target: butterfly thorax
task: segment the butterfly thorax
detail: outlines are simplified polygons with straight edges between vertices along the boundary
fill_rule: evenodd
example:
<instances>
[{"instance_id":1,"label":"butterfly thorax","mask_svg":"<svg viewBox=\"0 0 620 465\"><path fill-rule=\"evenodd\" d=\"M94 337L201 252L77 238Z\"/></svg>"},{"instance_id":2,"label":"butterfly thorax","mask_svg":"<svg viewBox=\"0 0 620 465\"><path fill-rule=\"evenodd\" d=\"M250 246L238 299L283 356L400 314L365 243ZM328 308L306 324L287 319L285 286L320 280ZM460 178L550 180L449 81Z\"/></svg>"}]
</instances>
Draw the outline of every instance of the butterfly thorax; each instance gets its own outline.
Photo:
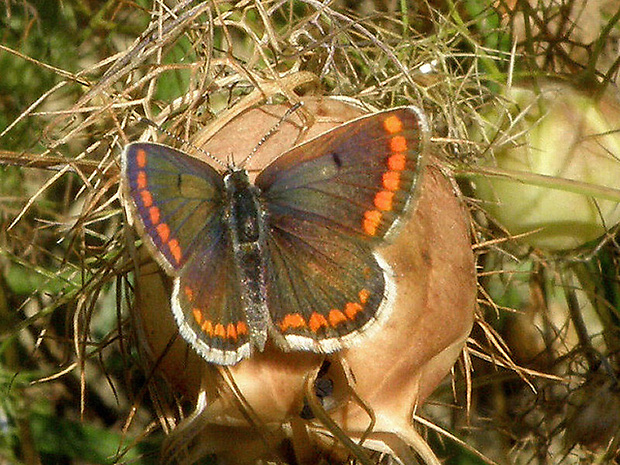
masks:
<instances>
[{"instance_id":1,"label":"butterfly thorax","mask_svg":"<svg viewBox=\"0 0 620 465\"><path fill-rule=\"evenodd\" d=\"M266 299L266 224L265 213L259 199L260 190L250 183L247 170L233 169L224 176L227 205L225 221L230 242L233 250L235 267L240 288L241 298L244 309L252 345L262 351L266 341L270 322Z\"/></svg>"}]
</instances>

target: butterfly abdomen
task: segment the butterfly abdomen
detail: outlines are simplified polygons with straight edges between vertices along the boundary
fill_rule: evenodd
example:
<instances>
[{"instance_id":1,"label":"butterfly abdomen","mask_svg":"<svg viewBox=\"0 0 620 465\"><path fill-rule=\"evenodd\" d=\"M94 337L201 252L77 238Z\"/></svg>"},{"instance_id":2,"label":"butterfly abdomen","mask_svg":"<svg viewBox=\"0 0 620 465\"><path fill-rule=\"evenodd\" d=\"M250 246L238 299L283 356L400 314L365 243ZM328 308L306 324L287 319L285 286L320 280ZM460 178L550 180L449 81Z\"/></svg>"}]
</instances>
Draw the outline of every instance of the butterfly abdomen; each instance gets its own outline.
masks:
<instances>
[{"instance_id":1,"label":"butterfly abdomen","mask_svg":"<svg viewBox=\"0 0 620 465\"><path fill-rule=\"evenodd\" d=\"M225 220L233 249L235 268L238 280L241 285L241 298L252 345L262 351L266 342L270 321L266 298L266 265L265 214L258 198L259 193L258 188L250 184L246 170L232 170L224 176L224 182L228 204L228 208Z\"/></svg>"}]
</instances>

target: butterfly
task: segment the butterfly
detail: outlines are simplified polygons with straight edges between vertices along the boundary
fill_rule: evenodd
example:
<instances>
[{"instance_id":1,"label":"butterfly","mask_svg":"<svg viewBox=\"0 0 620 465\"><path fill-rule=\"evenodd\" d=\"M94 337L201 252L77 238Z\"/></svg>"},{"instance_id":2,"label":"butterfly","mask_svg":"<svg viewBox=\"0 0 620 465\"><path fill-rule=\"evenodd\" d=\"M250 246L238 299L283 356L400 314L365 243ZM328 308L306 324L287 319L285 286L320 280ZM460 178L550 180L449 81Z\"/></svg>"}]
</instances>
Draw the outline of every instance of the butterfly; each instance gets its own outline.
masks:
<instances>
[{"instance_id":1,"label":"butterfly","mask_svg":"<svg viewBox=\"0 0 620 465\"><path fill-rule=\"evenodd\" d=\"M137 142L128 144L122 155L122 193L129 219L141 233L156 260L173 279L171 306L180 334L206 362L232 366L257 350L262 351L269 338L284 351L298 350L329 354L351 346L370 330L378 327L388 314L395 298L392 271L375 250L387 241L415 201L424 164L429 129L422 111L414 107L401 107L359 117L282 153L250 182L247 170L229 165L222 173L208 164L181 151L158 143Z\"/></svg>"}]
</instances>

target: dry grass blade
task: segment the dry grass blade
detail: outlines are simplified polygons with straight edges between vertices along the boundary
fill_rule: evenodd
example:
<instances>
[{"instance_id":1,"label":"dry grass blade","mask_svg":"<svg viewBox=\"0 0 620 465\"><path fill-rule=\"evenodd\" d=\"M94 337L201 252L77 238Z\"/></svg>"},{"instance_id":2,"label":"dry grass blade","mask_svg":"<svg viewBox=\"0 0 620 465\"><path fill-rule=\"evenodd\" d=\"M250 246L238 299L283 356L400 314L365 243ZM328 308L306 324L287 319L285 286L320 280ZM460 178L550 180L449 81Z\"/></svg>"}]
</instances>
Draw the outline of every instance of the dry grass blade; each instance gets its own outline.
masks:
<instances>
[{"instance_id":1,"label":"dry grass blade","mask_svg":"<svg viewBox=\"0 0 620 465\"><path fill-rule=\"evenodd\" d=\"M1 434L6 430L17 446L0 441L0 462L28 457L31 463L58 459L97 464L104 460L90 449L102 448L107 461L149 463L144 454L158 453L164 432L163 459L184 464L213 453L231 463L281 459L290 444L306 463L376 463L378 454L393 455L380 463L413 462L416 451L429 465L447 457L474 463L529 463L547 465L559 459L587 463L617 460L619 436L613 420L596 441L584 432L600 427L591 417L607 418L592 396L600 396L613 414L616 410L620 312L618 227L605 224L605 235L577 251L551 255L526 243L543 228L513 232L488 214L488 204L476 196L476 182L491 178L594 197L602 219L604 202L620 202L618 187L479 164L504 147L512 147L543 123L543 118L528 119L528 111L539 108L540 99L512 113L496 89L545 74L609 91L620 62L615 51L620 13L615 2L574 0L498 2L326 2L315 0L174 1L93 3L67 0L60 5L53 2L5 2L0 12L2 83L0 131L0 385L8 395L0 399ZM186 148L198 157L202 147L223 163L246 159L253 175L291 145L283 146L266 161L260 159L290 129L298 142L317 124L325 129L356 115L348 108L328 113L328 104L306 105L328 95L356 101L366 111L411 104L423 107L431 122L433 159L426 179L433 194L407 230L407 240L388 256L400 280L414 272L423 294L401 285L402 307L386 333L349 352L318 377L325 357L294 354L294 363L278 351L259 354L250 363L217 373L184 344L170 315L170 282L141 246L144 241L127 223L120 180L120 154L128 141L156 141ZM55 427L69 438L86 437L91 444L84 456L78 444L63 452ZM15 418L31 418L35 441L11 429ZM613 150L603 143L616 134L614 128L588 136L586 142ZM303 101L304 105L271 133L280 110ZM234 121L270 103L249 127L235 127ZM335 381L333 393L317 397L317 378ZM503 116L485 122L483 109L489 104ZM442 222L450 212L461 215L466 204L470 218ZM304 396L314 419L301 418ZM263 143L246 142L255 131L266 138ZM412 428L414 419L425 426L424 438ZM477 304L476 324L470 337L471 311ZM348 447L329 449L335 436ZM440 188L442 175L458 177ZM451 371L451 383L440 381ZM146 342L153 334L161 343ZM163 131L143 123L146 118Z\"/></svg>"}]
</instances>

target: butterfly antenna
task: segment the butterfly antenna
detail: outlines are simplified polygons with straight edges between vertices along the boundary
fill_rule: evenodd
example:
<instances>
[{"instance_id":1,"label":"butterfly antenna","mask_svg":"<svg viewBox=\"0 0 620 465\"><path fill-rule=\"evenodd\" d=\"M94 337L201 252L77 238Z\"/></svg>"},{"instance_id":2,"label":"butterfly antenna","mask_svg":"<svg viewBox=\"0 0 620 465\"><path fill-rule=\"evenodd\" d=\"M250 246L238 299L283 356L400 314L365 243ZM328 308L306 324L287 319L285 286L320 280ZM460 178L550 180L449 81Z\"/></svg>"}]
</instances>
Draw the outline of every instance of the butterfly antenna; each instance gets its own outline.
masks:
<instances>
[{"instance_id":1,"label":"butterfly antenna","mask_svg":"<svg viewBox=\"0 0 620 465\"><path fill-rule=\"evenodd\" d=\"M209 152L199 147L195 146L186 140L172 133L166 129L160 126L156 123L147 118L140 118L140 121L145 123L148 125L153 127L162 133L180 143L185 147L201 153L216 163L224 167L228 166L220 160Z\"/></svg>"},{"instance_id":2,"label":"butterfly antenna","mask_svg":"<svg viewBox=\"0 0 620 465\"><path fill-rule=\"evenodd\" d=\"M289 108L276 124L263 136L252 150L240 164L239 167L243 168L256 153L264 143L276 133L280 127L290 116L292 114L302 106L304 102L298 102Z\"/></svg>"}]
</instances>

